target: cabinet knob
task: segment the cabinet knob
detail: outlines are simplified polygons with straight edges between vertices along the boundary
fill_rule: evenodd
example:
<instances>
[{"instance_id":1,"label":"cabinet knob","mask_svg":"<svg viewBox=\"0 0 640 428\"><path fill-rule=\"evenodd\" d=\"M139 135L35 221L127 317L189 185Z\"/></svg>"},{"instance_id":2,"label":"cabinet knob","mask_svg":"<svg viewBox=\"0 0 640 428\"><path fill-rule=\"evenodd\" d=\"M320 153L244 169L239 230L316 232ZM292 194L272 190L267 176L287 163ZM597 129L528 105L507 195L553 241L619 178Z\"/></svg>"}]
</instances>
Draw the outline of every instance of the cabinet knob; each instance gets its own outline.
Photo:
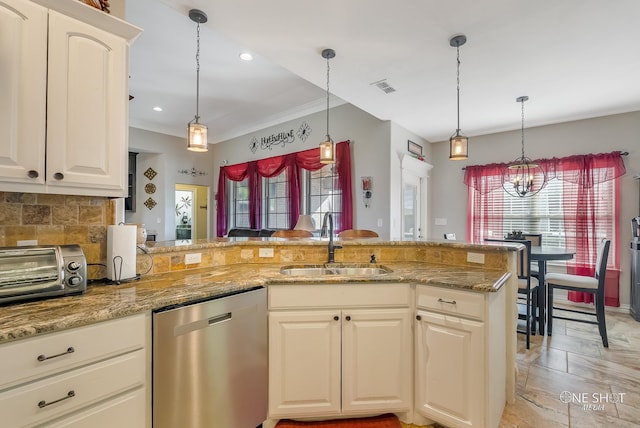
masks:
<instances>
[{"instance_id":1,"label":"cabinet knob","mask_svg":"<svg viewBox=\"0 0 640 428\"><path fill-rule=\"evenodd\" d=\"M416 320L420 320L423 318L419 315L416 315Z\"/></svg>"},{"instance_id":2,"label":"cabinet knob","mask_svg":"<svg viewBox=\"0 0 640 428\"><path fill-rule=\"evenodd\" d=\"M337 315L332 318L336 321L340 320L339 319L339 315L338 317Z\"/></svg>"},{"instance_id":3,"label":"cabinet knob","mask_svg":"<svg viewBox=\"0 0 640 428\"><path fill-rule=\"evenodd\" d=\"M28 177L31 178L37 178L39 175L38 171L34 170L29 170L28 173Z\"/></svg>"},{"instance_id":4,"label":"cabinet knob","mask_svg":"<svg viewBox=\"0 0 640 428\"><path fill-rule=\"evenodd\" d=\"M55 180L60 180L64 179L64 174L59 172L55 172L53 176Z\"/></svg>"},{"instance_id":5,"label":"cabinet knob","mask_svg":"<svg viewBox=\"0 0 640 428\"><path fill-rule=\"evenodd\" d=\"M351 318L348 314L346 317L347 322L348 321L352 320L351 319Z\"/></svg>"}]
</instances>

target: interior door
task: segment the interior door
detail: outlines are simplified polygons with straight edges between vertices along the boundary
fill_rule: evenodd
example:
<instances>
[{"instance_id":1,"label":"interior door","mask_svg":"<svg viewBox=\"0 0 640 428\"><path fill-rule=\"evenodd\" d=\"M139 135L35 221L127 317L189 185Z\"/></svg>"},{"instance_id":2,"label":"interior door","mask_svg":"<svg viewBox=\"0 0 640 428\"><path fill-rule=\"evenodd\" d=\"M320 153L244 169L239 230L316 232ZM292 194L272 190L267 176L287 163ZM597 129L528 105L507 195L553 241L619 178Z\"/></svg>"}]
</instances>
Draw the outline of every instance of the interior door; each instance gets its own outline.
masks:
<instances>
[{"instance_id":1,"label":"interior door","mask_svg":"<svg viewBox=\"0 0 640 428\"><path fill-rule=\"evenodd\" d=\"M422 192L421 185L421 178L405 171L403 175L402 202L402 240L416 240L423 237L421 220L422 216L421 207L421 196Z\"/></svg>"}]
</instances>

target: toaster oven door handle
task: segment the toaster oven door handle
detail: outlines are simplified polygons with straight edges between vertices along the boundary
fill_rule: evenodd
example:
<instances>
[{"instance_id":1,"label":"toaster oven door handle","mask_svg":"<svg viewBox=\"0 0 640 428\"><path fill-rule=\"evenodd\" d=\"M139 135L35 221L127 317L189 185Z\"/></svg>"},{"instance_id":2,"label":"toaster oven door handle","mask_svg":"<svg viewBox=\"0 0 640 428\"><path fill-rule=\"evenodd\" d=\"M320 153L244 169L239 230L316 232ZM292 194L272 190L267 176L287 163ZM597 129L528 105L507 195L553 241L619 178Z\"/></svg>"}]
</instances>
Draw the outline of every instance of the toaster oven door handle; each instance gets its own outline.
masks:
<instances>
[{"instance_id":1,"label":"toaster oven door handle","mask_svg":"<svg viewBox=\"0 0 640 428\"><path fill-rule=\"evenodd\" d=\"M38 294L57 291L64 289L64 286L58 282L55 281L38 284L30 285L25 285L5 287L0 287L0 299L5 296L23 295L34 294Z\"/></svg>"}]
</instances>

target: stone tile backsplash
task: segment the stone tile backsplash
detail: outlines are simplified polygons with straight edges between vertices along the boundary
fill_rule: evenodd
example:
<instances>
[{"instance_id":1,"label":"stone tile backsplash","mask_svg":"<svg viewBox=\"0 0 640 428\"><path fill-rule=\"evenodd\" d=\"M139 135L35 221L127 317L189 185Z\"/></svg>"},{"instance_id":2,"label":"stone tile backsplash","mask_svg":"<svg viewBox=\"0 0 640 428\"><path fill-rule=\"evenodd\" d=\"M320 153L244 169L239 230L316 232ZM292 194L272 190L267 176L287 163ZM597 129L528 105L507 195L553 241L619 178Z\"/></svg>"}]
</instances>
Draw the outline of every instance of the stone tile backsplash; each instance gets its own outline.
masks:
<instances>
[{"instance_id":1,"label":"stone tile backsplash","mask_svg":"<svg viewBox=\"0 0 640 428\"><path fill-rule=\"evenodd\" d=\"M104 265L106 257L106 226L115 222L115 212L109 198L101 197L0 192L0 246L16 246L19 240L36 240L39 245L79 244L82 248L89 264ZM105 276L104 266L89 266L89 279L98 279Z\"/></svg>"}]
</instances>

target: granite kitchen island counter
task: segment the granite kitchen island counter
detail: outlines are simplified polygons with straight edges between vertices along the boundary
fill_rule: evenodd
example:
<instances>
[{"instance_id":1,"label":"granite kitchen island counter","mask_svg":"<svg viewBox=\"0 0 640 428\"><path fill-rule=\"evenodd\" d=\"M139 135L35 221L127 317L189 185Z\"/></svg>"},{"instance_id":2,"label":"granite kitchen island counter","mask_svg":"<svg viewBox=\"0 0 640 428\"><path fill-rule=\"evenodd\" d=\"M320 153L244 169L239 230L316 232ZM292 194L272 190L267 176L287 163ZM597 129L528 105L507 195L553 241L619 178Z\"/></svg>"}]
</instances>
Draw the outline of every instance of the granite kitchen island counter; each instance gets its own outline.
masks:
<instances>
[{"instance_id":1,"label":"granite kitchen island counter","mask_svg":"<svg viewBox=\"0 0 640 428\"><path fill-rule=\"evenodd\" d=\"M420 262L393 262L380 264L391 269L390 273L373 276L328 275L307 277L303 276L291 276L280 273L281 267L296 263L243 263L154 274L117 285L91 284L84 295L57 298L0 306L0 343L31 336L85 325L153 310L162 307L211 298L256 287L290 283L300 284L341 283L347 286L360 283L391 282L414 283L456 288L479 292L493 292L501 288L510 276L509 271Z\"/></svg>"}]
</instances>

